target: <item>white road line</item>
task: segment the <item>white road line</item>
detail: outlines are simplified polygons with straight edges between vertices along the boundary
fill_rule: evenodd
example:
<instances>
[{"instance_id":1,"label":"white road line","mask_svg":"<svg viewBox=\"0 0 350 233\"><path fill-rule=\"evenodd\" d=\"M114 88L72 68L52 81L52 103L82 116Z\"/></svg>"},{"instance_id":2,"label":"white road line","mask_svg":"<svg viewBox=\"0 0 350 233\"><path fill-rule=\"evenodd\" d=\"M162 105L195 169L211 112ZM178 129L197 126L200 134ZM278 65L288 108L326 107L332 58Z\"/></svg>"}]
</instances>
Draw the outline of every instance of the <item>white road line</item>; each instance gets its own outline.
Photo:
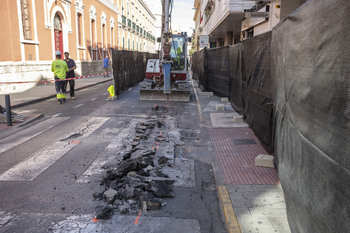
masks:
<instances>
[{"instance_id":1,"label":"white road line","mask_svg":"<svg viewBox=\"0 0 350 233\"><path fill-rule=\"evenodd\" d=\"M36 154L32 157L16 165L10 169L0 175L0 180L5 181L31 181L39 175L77 145L67 141L59 141L54 144L48 147L43 149ZM69 139L71 135L79 134L83 135L82 136L81 140L87 137L91 134L111 118L90 118L86 121L81 121L84 123L78 126L75 130L72 131L73 133L67 135L60 140L65 140Z\"/></svg>"},{"instance_id":2,"label":"white road line","mask_svg":"<svg viewBox=\"0 0 350 233\"><path fill-rule=\"evenodd\" d=\"M72 144L69 142L56 142L55 144L46 149L42 150L33 157L29 159L18 164L0 175L0 180L5 181L28 181L32 180L48 168L69 151L74 148L78 144Z\"/></svg>"},{"instance_id":3,"label":"white road line","mask_svg":"<svg viewBox=\"0 0 350 233\"><path fill-rule=\"evenodd\" d=\"M108 93L103 93L102 96L108 95Z\"/></svg>"},{"instance_id":4,"label":"white road line","mask_svg":"<svg viewBox=\"0 0 350 233\"><path fill-rule=\"evenodd\" d=\"M21 132L10 136L5 139L0 141L0 154L18 145L27 141L32 138L33 138L46 131L56 126L62 122L66 121L70 117L61 117L63 118L53 119L49 119L46 121L40 123L35 127L39 128L43 125L48 125L44 129L39 132L32 134L33 128L26 129L22 131ZM21 135L25 135L26 134L30 134L32 135L28 136L21 137Z\"/></svg>"},{"instance_id":5,"label":"white road line","mask_svg":"<svg viewBox=\"0 0 350 233\"><path fill-rule=\"evenodd\" d=\"M72 107L73 108L77 108L82 106L86 104L80 104Z\"/></svg>"},{"instance_id":6,"label":"white road line","mask_svg":"<svg viewBox=\"0 0 350 233\"><path fill-rule=\"evenodd\" d=\"M52 118L58 117L59 116L63 114L64 113L59 113L54 115L53 114Z\"/></svg>"},{"instance_id":7,"label":"white road line","mask_svg":"<svg viewBox=\"0 0 350 233\"><path fill-rule=\"evenodd\" d=\"M93 101L97 99L97 97L90 99L90 101Z\"/></svg>"}]
</instances>

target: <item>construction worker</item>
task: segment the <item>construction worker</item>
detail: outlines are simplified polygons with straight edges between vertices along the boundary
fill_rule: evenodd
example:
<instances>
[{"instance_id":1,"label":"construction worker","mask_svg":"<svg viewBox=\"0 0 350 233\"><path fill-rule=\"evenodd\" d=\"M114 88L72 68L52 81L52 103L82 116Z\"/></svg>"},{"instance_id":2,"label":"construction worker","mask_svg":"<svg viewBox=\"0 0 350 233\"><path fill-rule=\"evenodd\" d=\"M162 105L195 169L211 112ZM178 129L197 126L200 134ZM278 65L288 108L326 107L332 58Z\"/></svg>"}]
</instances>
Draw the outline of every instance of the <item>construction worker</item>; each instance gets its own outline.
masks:
<instances>
[{"instance_id":1,"label":"construction worker","mask_svg":"<svg viewBox=\"0 0 350 233\"><path fill-rule=\"evenodd\" d=\"M75 76L74 70L76 69L76 65L74 60L69 57L69 52L64 52L65 58L65 62L66 62L68 67L68 71L66 75L66 79L72 78L76 77ZM75 84L75 80L73 79L70 80L67 80L67 87L69 83L70 89L70 96L72 100L76 100L74 88Z\"/></svg>"},{"instance_id":2,"label":"construction worker","mask_svg":"<svg viewBox=\"0 0 350 233\"><path fill-rule=\"evenodd\" d=\"M62 55L60 51L56 51L55 54L56 58L57 59L52 62L51 71L54 72L55 84L56 91L57 95L58 102L61 104L65 102L66 100L66 87L67 81L61 81L59 80L64 80L66 77L66 73L68 70L67 64L65 61L61 60L61 57Z\"/></svg>"}]
</instances>

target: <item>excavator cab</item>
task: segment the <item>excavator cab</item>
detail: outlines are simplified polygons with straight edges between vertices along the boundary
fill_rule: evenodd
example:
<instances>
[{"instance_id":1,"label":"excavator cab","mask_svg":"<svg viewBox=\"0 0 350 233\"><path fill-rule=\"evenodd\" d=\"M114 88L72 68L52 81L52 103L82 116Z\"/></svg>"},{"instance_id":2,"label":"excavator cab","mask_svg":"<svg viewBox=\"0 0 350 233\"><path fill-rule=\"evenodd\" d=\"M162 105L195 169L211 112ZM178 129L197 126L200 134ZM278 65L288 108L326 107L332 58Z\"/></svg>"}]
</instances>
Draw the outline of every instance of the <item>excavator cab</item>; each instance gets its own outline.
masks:
<instances>
[{"instance_id":1,"label":"excavator cab","mask_svg":"<svg viewBox=\"0 0 350 233\"><path fill-rule=\"evenodd\" d=\"M186 47L185 49L186 42L186 38L183 36L181 36L173 35L172 38L170 55L173 62L171 68L171 70L184 70L186 65Z\"/></svg>"}]
</instances>

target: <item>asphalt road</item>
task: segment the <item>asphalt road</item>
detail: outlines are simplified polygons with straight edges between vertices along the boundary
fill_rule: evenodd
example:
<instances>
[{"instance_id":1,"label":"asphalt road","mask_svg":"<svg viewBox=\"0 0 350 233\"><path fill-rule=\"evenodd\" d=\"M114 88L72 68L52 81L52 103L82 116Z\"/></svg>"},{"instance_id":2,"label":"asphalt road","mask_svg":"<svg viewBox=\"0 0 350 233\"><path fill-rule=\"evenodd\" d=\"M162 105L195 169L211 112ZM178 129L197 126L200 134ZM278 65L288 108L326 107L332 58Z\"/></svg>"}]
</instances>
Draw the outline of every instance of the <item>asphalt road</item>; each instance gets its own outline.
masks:
<instances>
[{"instance_id":1,"label":"asphalt road","mask_svg":"<svg viewBox=\"0 0 350 233\"><path fill-rule=\"evenodd\" d=\"M145 120L155 104L166 106L164 102L140 101L138 97L138 86L123 93L118 101L106 101L108 88L111 83L105 83L76 92L77 100L69 100L60 106L54 99L16 109L17 113L43 113L44 118L23 127L0 133L0 232L131 232L201 232L216 233L227 232L221 213L211 162L211 151L206 130L200 125L195 101L191 98L190 103L169 103L168 117L178 130L188 136L183 138L184 144L175 148L175 158L179 159L177 165L180 169L185 169L194 180L185 177L175 188L175 198L166 198L167 204L160 210L141 213L139 225L134 223L136 216L115 214L111 220L104 220L96 223L92 221L92 215L98 202L93 200L93 193L102 192L104 188L100 183L103 172L93 168L102 165L101 157L108 156L106 148L112 148L116 140L123 140L123 133L131 127L131 122ZM187 166L192 160L194 166ZM181 172L186 176L187 172Z\"/></svg>"}]
</instances>

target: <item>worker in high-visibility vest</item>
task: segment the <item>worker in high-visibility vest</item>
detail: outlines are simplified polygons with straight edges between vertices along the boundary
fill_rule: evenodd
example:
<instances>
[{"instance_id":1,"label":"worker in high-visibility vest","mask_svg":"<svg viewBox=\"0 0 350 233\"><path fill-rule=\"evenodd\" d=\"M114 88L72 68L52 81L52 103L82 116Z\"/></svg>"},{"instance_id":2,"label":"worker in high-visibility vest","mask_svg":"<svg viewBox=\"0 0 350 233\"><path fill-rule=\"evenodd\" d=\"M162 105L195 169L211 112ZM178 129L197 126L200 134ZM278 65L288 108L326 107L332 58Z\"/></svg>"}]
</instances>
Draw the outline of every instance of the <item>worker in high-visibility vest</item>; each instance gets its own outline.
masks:
<instances>
[{"instance_id":1,"label":"worker in high-visibility vest","mask_svg":"<svg viewBox=\"0 0 350 233\"><path fill-rule=\"evenodd\" d=\"M65 102L66 100L66 89L67 81L60 81L63 80L66 78L66 73L68 70L67 64L65 61L61 60L61 57L62 55L60 51L56 51L55 54L56 58L57 59L52 62L51 71L54 72L55 84L56 91L57 95L58 102L61 104Z\"/></svg>"}]
</instances>

